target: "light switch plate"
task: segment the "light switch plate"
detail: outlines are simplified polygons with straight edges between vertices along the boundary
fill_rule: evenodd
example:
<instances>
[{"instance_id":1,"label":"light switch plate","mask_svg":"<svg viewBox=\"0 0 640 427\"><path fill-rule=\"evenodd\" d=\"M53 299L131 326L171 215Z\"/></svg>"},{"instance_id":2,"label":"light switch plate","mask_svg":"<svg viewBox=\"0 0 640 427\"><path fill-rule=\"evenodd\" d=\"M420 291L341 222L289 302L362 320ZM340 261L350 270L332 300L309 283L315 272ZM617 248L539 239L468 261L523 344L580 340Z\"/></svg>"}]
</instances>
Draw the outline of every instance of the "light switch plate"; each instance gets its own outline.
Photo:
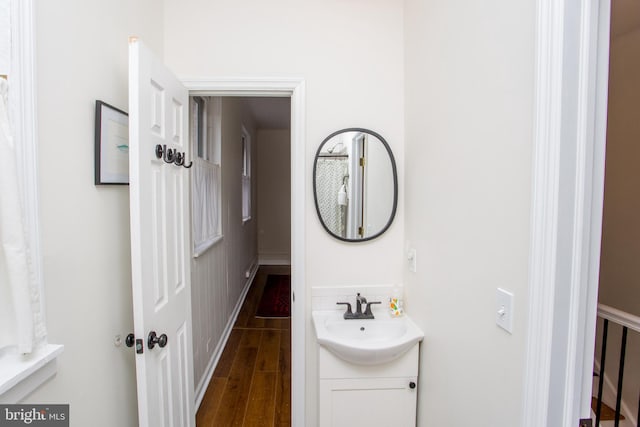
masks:
<instances>
[{"instance_id":1,"label":"light switch plate","mask_svg":"<svg viewBox=\"0 0 640 427\"><path fill-rule=\"evenodd\" d=\"M496 294L496 324L511 334L513 331L513 302L514 294L501 288L498 288Z\"/></svg>"}]
</instances>

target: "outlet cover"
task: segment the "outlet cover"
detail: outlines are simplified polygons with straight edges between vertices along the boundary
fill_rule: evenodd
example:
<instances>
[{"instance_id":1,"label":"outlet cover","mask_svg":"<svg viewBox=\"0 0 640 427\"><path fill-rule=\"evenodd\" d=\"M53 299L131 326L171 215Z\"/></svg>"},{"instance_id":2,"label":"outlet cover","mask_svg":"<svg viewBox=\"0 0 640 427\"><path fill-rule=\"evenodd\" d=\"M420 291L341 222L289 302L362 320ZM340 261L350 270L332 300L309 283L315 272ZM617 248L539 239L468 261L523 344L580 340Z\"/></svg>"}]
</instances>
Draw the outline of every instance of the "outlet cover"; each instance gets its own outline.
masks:
<instances>
[{"instance_id":1,"label":"outlet cover","mask_svg":"<svg viewBox=\"0 0 640 427\"><path fill-rule=\"evenodd\" d=\"M498 288L496 294L496 324L511 334L513 331L513 302L514 294L501 288Z\"/></svg>"},{"instance_id":2,"label":"outlet cover","mask_svg":"<svg viewBox=\"0 0 640 427\"><path fill-rule=\"evenodd\" d=\"M408 261L409 267L410 272L416 273L417 269L417 257L416 250L414 249L409 249L407 257Z\"/></svg>"}]
</instances>

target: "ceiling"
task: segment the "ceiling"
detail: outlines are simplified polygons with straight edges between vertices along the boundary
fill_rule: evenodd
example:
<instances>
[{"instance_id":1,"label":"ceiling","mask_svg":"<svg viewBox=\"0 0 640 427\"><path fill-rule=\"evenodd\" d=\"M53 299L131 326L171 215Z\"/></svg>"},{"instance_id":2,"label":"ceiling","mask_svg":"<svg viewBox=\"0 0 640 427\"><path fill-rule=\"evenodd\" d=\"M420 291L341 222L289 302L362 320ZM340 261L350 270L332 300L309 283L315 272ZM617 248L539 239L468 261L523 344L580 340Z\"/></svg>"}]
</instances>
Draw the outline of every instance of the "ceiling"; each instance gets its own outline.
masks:
<instances>
[{"instance_id":1,"label":"ceiling","mask_svg":"<svg viewBox=\"0 0 640 427\"><path fill-rule=\"evenodd\" d=\"M290 129L290 97L253 97L247 99L247 103L253 114L258 129Z\"/></svg>"},{"instance_id":2,"label":"ceiling","mask_svg":"<svg viewBox=\"0 0 640 427\"><path fill-rule=\"evenodd\" d=\"M612 0L611 29L611 38L614 39L620 36L628 33L640 28L640 0Z\"/></svg>"}]
</instances>

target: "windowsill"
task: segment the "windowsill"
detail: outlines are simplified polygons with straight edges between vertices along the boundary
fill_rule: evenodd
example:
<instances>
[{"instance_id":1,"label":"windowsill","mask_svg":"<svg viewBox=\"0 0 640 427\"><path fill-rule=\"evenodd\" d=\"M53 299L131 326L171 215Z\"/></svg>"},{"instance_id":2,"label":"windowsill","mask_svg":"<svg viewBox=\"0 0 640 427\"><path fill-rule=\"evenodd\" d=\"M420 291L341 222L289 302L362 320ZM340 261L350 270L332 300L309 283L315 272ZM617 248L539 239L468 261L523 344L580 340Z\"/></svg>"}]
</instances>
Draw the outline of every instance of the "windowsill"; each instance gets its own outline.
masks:
<instances>
[{"instance_id":1,"label":"windowsill","mask_svg":"<svg viewBox=\"0 0 640 427\"><path fill-rule=\"evenodd\" d=\"M220 235L205 241L196 246L194 249L193 258L197 258L202 255L215 245L223 240L223 235Z\"/></svg>"},{"instance_id":2,"label":"windowsill","mask_svg":"<svg viewBox=\"0 0 640 427\"><path fill-rule=\"evenodd\" d=\"M7 404L18 402L36 389L55 374L57 370L56 358L64 351L64 345L59 345L48 344L28 355L21 355L14 351L9 350L4 353L0 353L0 403Z\"/></svg>"}]
</instances>

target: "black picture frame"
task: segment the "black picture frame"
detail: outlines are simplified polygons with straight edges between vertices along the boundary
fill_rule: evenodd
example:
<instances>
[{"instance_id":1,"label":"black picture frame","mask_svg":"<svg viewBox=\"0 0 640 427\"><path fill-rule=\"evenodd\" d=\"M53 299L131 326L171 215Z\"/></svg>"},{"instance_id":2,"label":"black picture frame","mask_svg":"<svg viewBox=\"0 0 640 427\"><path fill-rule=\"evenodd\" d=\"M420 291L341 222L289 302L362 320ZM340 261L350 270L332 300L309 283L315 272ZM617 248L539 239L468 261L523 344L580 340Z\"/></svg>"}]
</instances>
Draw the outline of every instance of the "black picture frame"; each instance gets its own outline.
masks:
<instances>
[{"instance_id":1,"label":"black picture frame","mask_svg":"<svg viewBox=\"0 0 640 427\"><path fill-rule=\"evenodd\" d=\"M121 110L100 100L96 100L95 107L95 185L129 185L129 151L128 128L128 114Z\"/></svg>"}]
</instances>

